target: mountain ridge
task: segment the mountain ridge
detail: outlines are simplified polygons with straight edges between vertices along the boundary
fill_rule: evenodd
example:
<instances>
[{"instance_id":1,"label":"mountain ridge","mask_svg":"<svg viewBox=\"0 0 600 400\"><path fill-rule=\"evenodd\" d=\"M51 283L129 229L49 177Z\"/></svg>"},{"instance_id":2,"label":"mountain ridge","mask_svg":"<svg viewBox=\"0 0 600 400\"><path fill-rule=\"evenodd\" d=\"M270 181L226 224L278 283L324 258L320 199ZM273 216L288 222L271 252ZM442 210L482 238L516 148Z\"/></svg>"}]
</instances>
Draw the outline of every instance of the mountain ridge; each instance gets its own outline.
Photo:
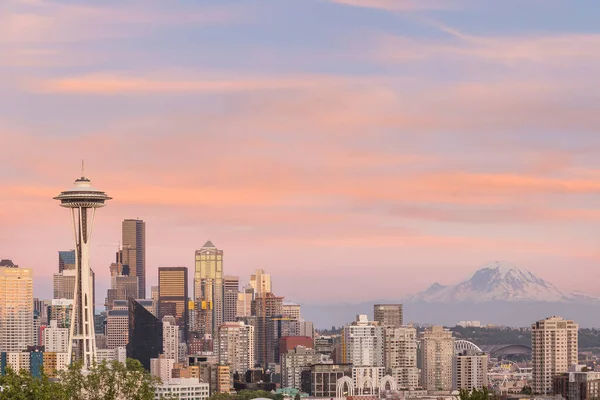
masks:
<instances>
[{"instance_id":1,"label":"mountain ridge","mask_svg":"<svg viewBox=\"0 0 600 400\"><path fill-rule=\"evenodd\" d=\"M581 292L566 293L553 284L541 278L530 271L505 262L495 261L479 269L468 279L453 285L443 285L437 282L421 292L405 297L402 301L412 303L416 302L435 303L480 303L492 301L523 302L558 302L562 303L585 302L600 303L600 298Z\"/></svg>"}]
</instances>

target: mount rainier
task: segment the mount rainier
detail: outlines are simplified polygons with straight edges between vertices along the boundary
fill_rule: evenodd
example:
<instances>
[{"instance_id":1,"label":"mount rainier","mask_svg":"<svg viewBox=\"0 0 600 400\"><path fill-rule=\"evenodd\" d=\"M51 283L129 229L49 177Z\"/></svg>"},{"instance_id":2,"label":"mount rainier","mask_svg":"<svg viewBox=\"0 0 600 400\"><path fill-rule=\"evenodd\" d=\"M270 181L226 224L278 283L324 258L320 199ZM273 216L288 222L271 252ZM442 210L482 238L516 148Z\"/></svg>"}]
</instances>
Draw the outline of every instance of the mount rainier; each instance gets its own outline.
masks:
<instances>
[{"instance_id":1,"label":"mount rainier","mask_svg":"<svg viewBox=\"0 0 600 400\"><path fill-rule=\"evenodd\" d=\"M565 292L531 272L508 263L500 262L493 262L476 271L470 278L454 285L443 285L435 283L422 292L402 298L390 299L382 299L356 304L307 304L302 306L303 314L318 327L340 326L352 321L358 313L372 316L374 303L404 303L404 323L455 325L460 320L478 320L485 324L493 324L522 327L529 326L537 320L553 315L575 320L582 327L600 327L600 298L578 292Z\"/></svg>"},{"instance_id":2,"label":"mount rainier","mask_svg":"<svg viewBox=\"0 0 600 400\"><path fill-rule=\"evenodd\" d=\"M576 302L583 301L600 303L600 299L577 292L573 293L565 293L554 285L546 281L527 270L518 268L511 264L495 262L485 266L474 273L471 278L455 285L446 286L435 283L426 290L415 295L407 297L404 301L411 302L425 302L429 303L440 302L461 302L480 303L494 301L519 302Z\"/></svg>"}]
</instances>

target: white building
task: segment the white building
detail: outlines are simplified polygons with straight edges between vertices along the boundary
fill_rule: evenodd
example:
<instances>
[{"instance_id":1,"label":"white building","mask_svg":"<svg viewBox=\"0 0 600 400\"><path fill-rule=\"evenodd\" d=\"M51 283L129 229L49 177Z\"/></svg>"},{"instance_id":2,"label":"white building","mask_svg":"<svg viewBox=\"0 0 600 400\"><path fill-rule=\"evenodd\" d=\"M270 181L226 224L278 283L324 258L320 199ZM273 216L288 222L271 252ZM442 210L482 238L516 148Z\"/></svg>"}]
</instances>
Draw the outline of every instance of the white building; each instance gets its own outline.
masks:
<instances>
[{"instance_id":1,"label":"white building","mask_svg":"<svg viewBox=\"0 0 600 400\"><path fill-rule=\"evenodd\" d=\"M356 367L384 367L384 362L383 352L384 348L384 340L383 327L374 322L368 321L367 315L358 315L357 320L350 325L344 326L342 334L342 363L351 363Z\"/></svg>"},{"instance_id":2,"label":"white building","mask_svg":"<svg viewBox=\"0 0 600 400\"><path fill-rule=\"evenodd\" d=\"M152 358L150 361L150 371L152 375L159 378L163 384L169 383L172 379L172 371L175 363L175 359L170 359L162 356L158 358Z\"/></svg>"},{"instance_id":3,"label":"white building","mask_svg":"<svg viewBox=\"0 0 600 400\"><path fill-rule=\"evenodd\" d=\"M229 365L231 374L237 372L241 374L254 367L254 363L255 359L254 354L255 349L254 344L254 327L250 325L246 325L242 322L229 322L219 326L218 339L218 357L220 365Z\"/></svg>"},{"instance_id":4,"label":"white building","mask_svg":"<svg viewBox=\"0 0 600 400\"><path fill-rule=\"evenodd\" d=\"M156 387L155 394L155 399L159 400L166 396L170 396L179 400L207 400L209 396L209 383L199 382L199 379L191 378L174 378L169 383L165 383Z\"/></svg>"},{"instance_id":5,"label":"white building","mask_svg":"<svg viewBox=\"0 0 600 400\"><path fill-rule=\"evenodd\" d=\"M69 328L57 328L57 320L50 320L50 326L43 330L43 341L45 348L45 352L67 353L70 345L69 334Z\"/></svg>"},{"instance_id":6,"label":"white building","mask_svg":"<svg viewBox=\"0 0 600 400\"><path fill-rule=\"evenodd\" d=\"M13 371L17 372L21 370L21 369L29 371L30 369L30 357L31 357L29 352L6 352L6 361L8 366L10 366Z\"/></svg>"},{"instance_id":7,"label":"white building","mask_svg":"<svg viewBox=\"0 0 600 400\"><path fill-rule=\"evenodd\" d=\"M27 268L20 268L10 260L0 260L0 352L19 352L34 344L34 325L33 292L32 270Z\"/></svg>"},{"instance_id":8,"label":"white building","mask_svg":"<svg viewBox=\"0 0 600 400\"><path fill-rule=\"evenodd\" d=\"M179 328L177 324L174 316L168 315L162 318L163 328L163 354L165 358L170 359L177 361L179 360Z\"/></svg>"},{"instance_id":9,"label":"white building","mask_svg":"<svg viewBox=\"0 0 600 400\"><path fill-rule=\"evenodd\" d=\"M483 388L488 386L488 379L487 375L488 367L488 357L485 353L470 351L465 351L454 356L454 379L453 388L456 390L464 389L470 392L476 389L480 390Z\"/></svg>"},{"instance_id":10,"label":"white building","mask_svg":"<svg viewBox=\"0 0 600 400\"><path fill-rule=\"evenodd\" d=\"M319 363L321 356L314 349L301 346L296 346L295 348L281 355L281 380L283 388L295 388L301 391L301 375L302 371L310 371L310 366Z\"/></svg>"},{"instance_id":11,"label":"white building","mask_svg":"<svg viewBox=\"0 0 600 400\"><path fill-rule=\"evenodd\" d=\"M421 386L425 389L431 391L451 391L453 383L454 338L450 331L440 326L434 326L426 329L420 334L421 350Z\"/></svg>"},{"instance_id":12,"label":"white building","mask_svg":"<svg viewBox=\"0 0 600 400\"><path fill-rule=\"evenodd\" d=\"M569 367L573 366L578 364L578 324L571 320L565 320L560 317L553 316L532 324L531 332L532 348L532 372L533 384L532 389L535 394L545 395L553 393L553 377L558 374L567 372Z\"/></svg>"},{"instance_id":13,"label":"white building","mask_svg":"<svg viewBox=\"0 0 600 400\"><path fill-rule=\"evenodd\" d=\"M411 390L418 387L419 373L417 366L417 330L413 327L397 327L389 326L384 328L385 341L384 352L385 367L388 372L394 379L398 388Z\"/></svg>"},{"instance_id":14,"label":"white building","mask_svg":"<svg viewBox=\"0 0 600 400\"><path fill-rule=\"evenodd\" d=\"M382 380L384 377L384 367L352 367L352 378L356 394L361 395L375 395L379 393L379 389L382 384Z\"/></svg>"},{"instance_id":15,"label":"white building","mask_svg":"<svg viewBox=\"0 0 600 400\"><path fill-rule=\"evenodd\" d=\"M125 364L126 360L126 347L119 347L114 349L97 349L97 362L100 363L104 361L110 362L115 360Z\"/></svg>"}]
</instances>

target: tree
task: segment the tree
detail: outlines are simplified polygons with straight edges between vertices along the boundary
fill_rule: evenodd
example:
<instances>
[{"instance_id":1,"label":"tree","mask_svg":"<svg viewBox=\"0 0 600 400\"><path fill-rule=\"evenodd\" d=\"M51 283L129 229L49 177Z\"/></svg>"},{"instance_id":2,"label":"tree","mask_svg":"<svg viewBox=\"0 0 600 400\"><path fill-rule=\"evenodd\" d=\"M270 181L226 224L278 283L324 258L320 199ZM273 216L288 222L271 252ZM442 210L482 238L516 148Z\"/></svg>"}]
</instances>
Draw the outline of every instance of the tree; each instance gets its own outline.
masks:
<instances>
[{"instance_id":1,"label":"tree","mask_svg":"<svg viewBox=\"0 0 600 400\"><path fill-rule=\"evenodd\" d=\"M526 385L522 387L521 394L530 395L534 394L532 389L531 386Z\"/></svg>"},{"instance_id":2,"label":"tree","mask_svg":"<svg viewBox=\"0 0 600 400\"><path fill-rule=\"evenodd\" d=\"M0 385L3 389L0 393L0 400L8 399L23 400L68 400L60 384L50 381L45 374L38 378L33 377L28 371L22 370L17 373L7 366L4 375L0 377Z\"/></svg>"},{"instance_id":3,"label":"tree","mask_svg":"<svg viewBox=\"0 0 600 400\"><path fill-rule=\"evenodd\" d=\"M465 389L461 389L459 393L459 396L461 400L488 400L491 398L495 398L495 396L491 396L491 395L488 389L484 387L481 390L475 389L471 392Z\"/></svg>"},{"instance_id":4,"label":"tree","mask_svg":"<svg viewBox=\"0 0 600 400\"><path fill-rule=\"evenodd\" d=\"M296 396L295 394L294 400L301 400L301 398L300 393L296 393Z\"/></svg>"}]
</instances>

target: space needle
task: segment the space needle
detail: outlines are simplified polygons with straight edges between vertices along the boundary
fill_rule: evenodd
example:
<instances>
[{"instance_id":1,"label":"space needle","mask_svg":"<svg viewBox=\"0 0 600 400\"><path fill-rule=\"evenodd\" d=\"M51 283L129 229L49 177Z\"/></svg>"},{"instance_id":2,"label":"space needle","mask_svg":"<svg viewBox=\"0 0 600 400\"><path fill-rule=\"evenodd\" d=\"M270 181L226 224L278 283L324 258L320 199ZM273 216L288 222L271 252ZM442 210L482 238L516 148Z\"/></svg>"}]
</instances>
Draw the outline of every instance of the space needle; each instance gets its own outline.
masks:
<instances>
[{"instance_id":1,"label":"space needle","mask_svg":"<svg viewBox=\"0 0 600 400\"><path fill-rule=\"evenodd\" d=\"M91 181L84 176L83 165L82 161L82 176L74 182L74 187L62 192L54 199L60 201L62 207L70 208L72 225L75 242L76 262L76 276L73 306L70 327L70 334L71 344L68 349L68 363L80 360L83 364L83 369L89 369L96 361L96 349L94 323L94 306L92 298L92 282L90 276L90 242L96 209L104 206L106 201L111 199L106 193L91 187ZM73 357L73 347L77 347L77 356Z\"/></svg>"}]
</instances>

